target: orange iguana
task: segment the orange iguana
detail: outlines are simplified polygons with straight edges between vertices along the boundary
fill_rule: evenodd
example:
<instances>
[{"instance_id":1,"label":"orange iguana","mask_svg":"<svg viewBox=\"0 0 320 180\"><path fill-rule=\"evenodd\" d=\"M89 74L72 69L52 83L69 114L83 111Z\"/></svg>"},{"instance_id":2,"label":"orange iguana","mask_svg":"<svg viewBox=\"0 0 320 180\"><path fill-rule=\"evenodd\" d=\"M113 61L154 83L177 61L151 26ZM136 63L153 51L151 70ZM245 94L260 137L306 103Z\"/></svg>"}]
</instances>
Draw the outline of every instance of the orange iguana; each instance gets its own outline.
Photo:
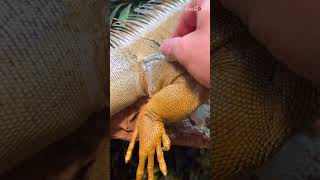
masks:
<instances>
[{"instance_id":1,"label":"orange iguana","mask_svg":"<svg viewBox=\"0 0 320 180\"><path fill-rule=\"evenodd\" d=\"M135 129L132 136L125 160L127 163L131 158L133 148L136 140L139 139L139 164L137 172L137 179L141 179L144 171L146 161L148 158L148 173L149 179L153 179L154 157L156 153L162 173L167 175L166 165L163 156L163 150L170 150L170 140L165 131L164 122L176 122L185 119L194 112L197 108L208 100L208 89L196 82L187 72L183 67L171 61L160 53L159 42L169 37L176 21L181 10L187 2L180 0L173 0L160 3L152 1L135 10L139 13L128 19L125 25L120 23L110 30L110 107L111 116L130 105L143 96L149 96L150 100L139 113Z\"/></svg>"}]
</instances>

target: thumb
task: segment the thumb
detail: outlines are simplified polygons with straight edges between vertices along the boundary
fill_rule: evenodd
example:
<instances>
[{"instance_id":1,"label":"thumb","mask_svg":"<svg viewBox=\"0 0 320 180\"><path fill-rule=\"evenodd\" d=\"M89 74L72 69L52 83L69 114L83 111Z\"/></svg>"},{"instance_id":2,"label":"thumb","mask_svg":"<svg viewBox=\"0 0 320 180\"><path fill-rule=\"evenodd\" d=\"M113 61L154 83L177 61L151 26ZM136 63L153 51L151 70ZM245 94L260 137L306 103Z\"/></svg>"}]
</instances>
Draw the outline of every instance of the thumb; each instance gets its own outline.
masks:
<instances>
[{"instance_id":1,"label":"thumb","mask_svg":"<svg viewBox=\"0 0 320 180\"><path fill-rule=\"evenodd\" d=\"M185 54L186 54L183 42L184 41L183 37L175 37L173 38L172 38L165 40L161 43L160 50L163 55L168 56L174 60L176 60L180 62L182 64L184 64L183 61L185 58Z\"/></svg>"}]
</instances>

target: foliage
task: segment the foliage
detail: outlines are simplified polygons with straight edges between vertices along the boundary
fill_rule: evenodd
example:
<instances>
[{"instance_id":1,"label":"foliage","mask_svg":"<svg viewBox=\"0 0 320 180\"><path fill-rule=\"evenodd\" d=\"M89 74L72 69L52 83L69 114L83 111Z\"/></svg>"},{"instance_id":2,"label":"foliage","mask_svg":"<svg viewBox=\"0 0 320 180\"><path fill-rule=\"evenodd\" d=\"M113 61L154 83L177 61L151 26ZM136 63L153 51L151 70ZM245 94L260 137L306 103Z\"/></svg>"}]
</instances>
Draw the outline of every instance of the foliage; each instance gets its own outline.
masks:
<instances>
[{"instance_id":1,"label":"foliage","mask_svg":"<svg viewBox=\"0 0 320 180\"><path fill-rule=\"evenodd\" d=\"M117 21L117 20L121 22L125 22L131 14L135 13L133 10L138 7L142 5L144 3L148 1L149 0L111 0L110 11L108 18L107 17L110 27Z\"/></svg>"}]
</instances>

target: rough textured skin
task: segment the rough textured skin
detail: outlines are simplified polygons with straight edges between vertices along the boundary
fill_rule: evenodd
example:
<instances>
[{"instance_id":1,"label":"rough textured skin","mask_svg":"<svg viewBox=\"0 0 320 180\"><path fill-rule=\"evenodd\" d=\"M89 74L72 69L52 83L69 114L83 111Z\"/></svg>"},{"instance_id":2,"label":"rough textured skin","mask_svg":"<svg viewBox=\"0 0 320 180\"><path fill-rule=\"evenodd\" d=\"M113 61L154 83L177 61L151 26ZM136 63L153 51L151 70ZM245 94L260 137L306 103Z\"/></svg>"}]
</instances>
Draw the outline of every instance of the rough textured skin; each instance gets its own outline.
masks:
<instances>
[{"instance_id":1,"label":"rough textured skin","mask_svg":"<svg viewBox=\"0 0 320 180\"><path fill-rule=\"evenodd\" d=\"M65 0L49 1L30 0L32 1L2 0L0 4L0 120L0 173L39 151L48 145L60 139L76 129L87 119L91 113L102 110L105 99L105 93L104 86L106 81L105 40L103 15L104 1L96 0L83 1L77 0L63 1Z\"/></svg>"},{"instance_id":2,"label":"rough textured skin","mask_svg":"<svg viewBox=\"0 0 320 180\"><path fill-rule=\"evenodd\" d=\"M287 68L276 61L267 51L251 38L245 27L241 24L239 20L226 11L215 0L213 8L212 56L211 81L211 103L213 109L211 113L212 120L211 125L211 146L212 174L215 179L229 179L245 173L256 168L269 159L286 138L291 135L307 128L306 122L319 118L320 88L308 81L287 70Z\"/></svg>"},{"instance_id":3,"label":"rough textured skin","mask_svg":"<svg viewBox=\"0 0 320 180\"><path fill-rule=\"evenodd\" d=\"M163 156L163 150L169 150L170 146L170 140L164 129L164 121L171 122L181 121L187 117L208 99L208 90L199 84L180 66L176 63L169 62L168 58L150 58L144 60L145 57L150 57L150 55L160 55L159 45L147 39L151 39L159 42L169 37L171 32L167 29L166 25L169 24L178 17L178 6L173 4L173 8L169 11L164 10L165 13L170 13L168 21L165 16L159 14L161 21L156 23L153 29L148 29L146 25L142 28L147 31L147 33L136 36L136 40L132 40L121 45L122 39L115 40L117 35L119 36L131 33L136 33L130 31L130 27L121 31L111 33L111 46L110 50L111 70L110 78L111 80L110 89L111 97L110 95L111 116L130 105L143 96L149 96L150 100L139 113L137 120L136 127L133 133L125 159L127 163L130 160L136 139L139 138L139 166L137 172L137 179L141 179L144 172L145 163L148 158L148 173L149 179L153 179L154 156L156 152L162 174L166 175L167 171ZM131 38L128 34L125 39ZM164 147L162 151L161 142ZM169 4L166 2L161 5ZM171 1L175 3L180 1ZM126 31L129 33L122 33Z\"/></svg>"},{"instance_id":4,"label":"rough textured skin","mask_svg":"<svg viewBox=\"0 0 320 180\"><path fill-rule=\"evenodd\" d=\"M168 135L171 141L171 145L175 145L196 148L208 148L210 144L210 131L209 127L210 119L210 108L208 103L202 105L190 116L186 119L182 121L175 123L170 123L165 124L165 128ZM148 98L141 98L136 102L118 113L112 117L110 124L110 131L112 139L119 139L129 141L131 137L137 122L137 115L148 101Z\"/></svg>"}]
</instances>

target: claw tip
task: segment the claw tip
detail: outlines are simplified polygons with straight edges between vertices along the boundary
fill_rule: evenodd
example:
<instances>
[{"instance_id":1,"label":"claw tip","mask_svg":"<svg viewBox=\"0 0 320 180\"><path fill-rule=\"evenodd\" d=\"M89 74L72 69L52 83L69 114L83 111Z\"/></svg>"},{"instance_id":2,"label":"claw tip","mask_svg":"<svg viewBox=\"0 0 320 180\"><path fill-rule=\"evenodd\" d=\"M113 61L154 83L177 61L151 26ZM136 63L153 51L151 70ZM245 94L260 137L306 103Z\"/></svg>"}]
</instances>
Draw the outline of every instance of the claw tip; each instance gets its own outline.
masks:
<instances>
[{"instance_id":1,"label":"claw tip","mask_svg":"<svg viewBox=\"0 0 320 180\"><path fill-rule=\"evenodd\" d=\"M166 176L167 176L167 172L164 172L163 175Z\"/></svg>"},{"instance_id":2,"label":"claw tip","mask_svg":"<svg viewBox=\"0 0 320 180\"><path fill-rule=\"evenodd\" d=\"M162 150L165 151L169 151L170 150L170 146L168 147L162 147Z\"/></svg>"}]
</instances>

